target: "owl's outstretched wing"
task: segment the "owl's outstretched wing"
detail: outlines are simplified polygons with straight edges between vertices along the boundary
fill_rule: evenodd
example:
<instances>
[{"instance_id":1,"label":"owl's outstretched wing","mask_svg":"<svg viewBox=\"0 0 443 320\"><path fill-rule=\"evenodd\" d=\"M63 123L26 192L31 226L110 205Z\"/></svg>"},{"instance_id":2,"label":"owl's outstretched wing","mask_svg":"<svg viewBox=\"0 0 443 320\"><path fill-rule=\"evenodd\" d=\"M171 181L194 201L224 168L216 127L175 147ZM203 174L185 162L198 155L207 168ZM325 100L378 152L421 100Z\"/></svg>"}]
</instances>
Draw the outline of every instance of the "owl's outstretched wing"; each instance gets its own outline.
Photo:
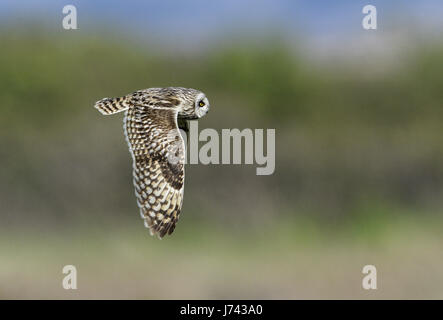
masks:
<instances>
[{"instance_id":1,"label":"owl's outstretched wing","mask_svg":"<svg viewBox=\"0 0 443 320\"><path fill-rule=\"evenodd\" d=\"M138 206L140 207L140 213L145 222L145 226L149 228L151 235L155 234L162 238L166 233L171 234L175 227L182 207L184 188L184 142L180 134L177 123L177 111L172 108L141 106L136 105L126 111L124 122L125 134L133 160L133 179Z\"/></svg>"}]
</instances>

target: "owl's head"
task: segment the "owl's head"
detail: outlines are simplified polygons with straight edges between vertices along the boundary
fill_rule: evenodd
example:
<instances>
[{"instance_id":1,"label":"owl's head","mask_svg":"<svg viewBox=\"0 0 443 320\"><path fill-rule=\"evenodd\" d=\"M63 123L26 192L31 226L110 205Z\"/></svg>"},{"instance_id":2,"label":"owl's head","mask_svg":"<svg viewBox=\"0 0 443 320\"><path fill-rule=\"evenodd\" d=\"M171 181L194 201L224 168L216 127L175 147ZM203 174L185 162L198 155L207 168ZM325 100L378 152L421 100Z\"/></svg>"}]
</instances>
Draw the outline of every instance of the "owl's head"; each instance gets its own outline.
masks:
<instances>
[{"instance_id":1,"label":"owl's head","mask_svg":"<svg viewBox=\"0 0 443 320\"><path fill-rule=\"evenodd\" d=\"M209 102L207 98L203 92L194 89L180 88L174 88L177 90L176 94L180 101L181 102L178 106L178 117L189 120L196 119L200 118L207 114L210 108Z\"/></svg>"}]
</instances>

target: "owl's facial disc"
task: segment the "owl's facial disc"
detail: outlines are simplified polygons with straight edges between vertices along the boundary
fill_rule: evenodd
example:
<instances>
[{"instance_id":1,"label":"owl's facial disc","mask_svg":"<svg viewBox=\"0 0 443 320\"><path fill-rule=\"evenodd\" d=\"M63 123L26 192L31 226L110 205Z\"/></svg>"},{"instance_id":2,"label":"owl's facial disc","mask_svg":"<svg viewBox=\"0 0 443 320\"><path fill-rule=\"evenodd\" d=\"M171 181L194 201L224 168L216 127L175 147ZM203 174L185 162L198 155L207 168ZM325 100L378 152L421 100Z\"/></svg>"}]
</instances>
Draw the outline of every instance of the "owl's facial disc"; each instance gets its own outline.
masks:
<instances>
[{"instance_id":1,"label":"owl's facial disc","mask_svg":"<svg viewBox=\"0 0 443 320\"><path fill-rule=\"evenodd\" d=\"M209 102L205 95L202 93L201 93L196 97L195 104L195 113L199 119L200 118L203 117L209 110L210 106Z\"/></svg>"}]
</instances>

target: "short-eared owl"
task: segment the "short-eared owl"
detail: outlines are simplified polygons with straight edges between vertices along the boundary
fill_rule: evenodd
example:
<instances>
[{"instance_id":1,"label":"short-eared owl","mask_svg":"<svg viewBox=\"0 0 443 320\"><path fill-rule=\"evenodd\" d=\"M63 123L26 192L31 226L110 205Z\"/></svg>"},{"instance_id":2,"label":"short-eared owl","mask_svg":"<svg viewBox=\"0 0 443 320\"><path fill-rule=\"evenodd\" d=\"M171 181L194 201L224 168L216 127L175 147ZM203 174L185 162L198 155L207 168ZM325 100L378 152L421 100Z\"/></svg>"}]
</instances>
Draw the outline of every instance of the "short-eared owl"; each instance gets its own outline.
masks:
<instances>
[{"instance_id":1,"label":"short-eared owl","mask_svg":"<svg viewBox=\"0 0 443 320\"><path fill-rule=\"evenodd\" d=\"M114 98L105 98L95 103L95 107L104 115L109 115L125 111L124 124L124 130L129 149L133 159L133 181L138 205L140 209L140 213L150 231L151 235L155 234L161 238L166 234L171 234L175 227L182 207L184 191L184 170L185 148L184 141L180 134L179 129L187 129L187 120L202 118L209 110L209 102L204 93L197 90L177 87L153 88L138 91L122 97Z\"/></svg>"}]
</instances>

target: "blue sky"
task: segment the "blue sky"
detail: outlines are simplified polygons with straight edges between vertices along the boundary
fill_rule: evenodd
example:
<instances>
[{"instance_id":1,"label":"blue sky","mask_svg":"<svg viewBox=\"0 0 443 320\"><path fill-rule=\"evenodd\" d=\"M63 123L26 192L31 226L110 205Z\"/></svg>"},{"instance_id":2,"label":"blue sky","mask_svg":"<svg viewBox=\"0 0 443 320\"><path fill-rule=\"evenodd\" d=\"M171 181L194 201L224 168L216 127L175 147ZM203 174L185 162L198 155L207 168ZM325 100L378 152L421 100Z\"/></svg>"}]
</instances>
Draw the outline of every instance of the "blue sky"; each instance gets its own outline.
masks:
<instances>
[{"instance_id":1,"label":"blue sky","mask_svg":"<svg viewBox=\"0 0 443 320\"><path fill-rule=\"evenodd\" d=\"M1 0L0 7L1 24L20 24L29 20L39 21L47 27L61 28L62 10L64 5L73 4L77 7L78 13L79 32L91 33L106 29L162 41L166 43L174 43L179 46L204 44L215 38L234 34L238 32L264 33L270 30L279 31L289 36L320 41L333 37L338 38L361 32L362 9L364 5L371 4L377 7L379 33L391 30L402 30L406 33L411 29L419 29L421 33L442 34L443 26L443 0L424 0L420 1L402 0L369 1L349 0L328 1L324 0L188 0L123 1L83 0L71 1L27 0L29 1Z\"/></svg>"}]
</instances>

